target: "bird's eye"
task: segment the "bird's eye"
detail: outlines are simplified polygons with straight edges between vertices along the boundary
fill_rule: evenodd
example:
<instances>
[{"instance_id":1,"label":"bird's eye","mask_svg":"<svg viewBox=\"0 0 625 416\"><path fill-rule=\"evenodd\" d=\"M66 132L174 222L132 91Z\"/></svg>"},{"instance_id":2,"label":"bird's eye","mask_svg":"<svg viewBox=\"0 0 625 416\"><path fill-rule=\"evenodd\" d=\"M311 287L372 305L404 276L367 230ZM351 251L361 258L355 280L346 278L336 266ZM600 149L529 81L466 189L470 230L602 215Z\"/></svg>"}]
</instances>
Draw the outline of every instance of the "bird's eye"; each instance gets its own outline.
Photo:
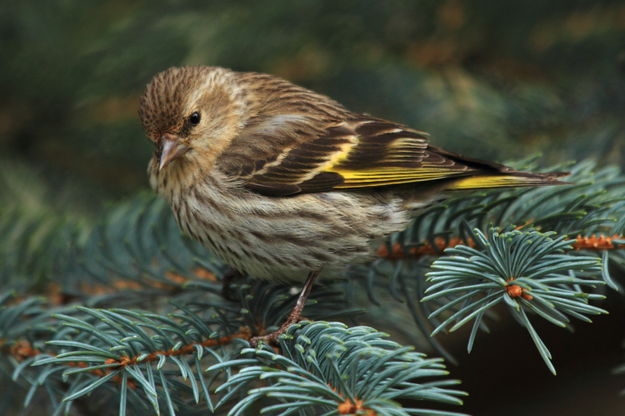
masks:
<instances>
[{"instance_id":1,"label":"bird's eye","mask_svg":"<svg viewBox=\"0 0 625 416\"><path fill-rule=\"evenodd\" d=\"M201 117L200 113L196 111L191 114L188 119L189 119L189 121L192 125L196 125L200 123Z\"/></svg>"}]
</instances>

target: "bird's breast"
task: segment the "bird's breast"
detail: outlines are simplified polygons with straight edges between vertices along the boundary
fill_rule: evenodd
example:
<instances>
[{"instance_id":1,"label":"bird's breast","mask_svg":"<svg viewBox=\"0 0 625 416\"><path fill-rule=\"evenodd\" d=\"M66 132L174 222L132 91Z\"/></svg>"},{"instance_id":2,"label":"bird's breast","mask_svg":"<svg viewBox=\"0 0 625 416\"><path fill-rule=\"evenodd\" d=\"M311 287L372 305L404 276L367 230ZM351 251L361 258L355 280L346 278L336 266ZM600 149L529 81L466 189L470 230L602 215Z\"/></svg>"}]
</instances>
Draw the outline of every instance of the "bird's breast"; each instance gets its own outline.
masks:
<instances>
[{"instance_id":1,"label":"bird's breast","mask_svg":"<svg viewBox=\"0 0 625 416\"><path fill-rule=\"evenodd\" d=\"M255 277L271 280L287 280L303 281L310 270L321 270L324 275L340 275L349 264L367 261L374 253L372 244L390 233L404 229L409 219L407 213L401 206L400 201L382 201L372 198L366 198L354 193L335 192L315 194L305 194L287 198L266 197L245 190L215 173L186 188L169 187L160 189L168 199L179 226L187 234L207 247L235 269Z\"/></svg>"}]
</instances>

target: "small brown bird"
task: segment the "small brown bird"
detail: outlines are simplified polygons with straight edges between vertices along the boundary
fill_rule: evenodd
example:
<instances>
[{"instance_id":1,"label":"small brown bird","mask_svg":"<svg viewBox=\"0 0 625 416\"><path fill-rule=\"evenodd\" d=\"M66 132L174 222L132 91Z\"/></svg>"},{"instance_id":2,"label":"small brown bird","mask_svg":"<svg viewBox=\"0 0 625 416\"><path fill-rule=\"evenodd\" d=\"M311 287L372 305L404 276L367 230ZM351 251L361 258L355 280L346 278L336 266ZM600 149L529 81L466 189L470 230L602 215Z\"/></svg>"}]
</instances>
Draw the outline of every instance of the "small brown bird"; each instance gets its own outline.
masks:
<instances>
[{"instance_id":1,"label":"small brown bird","mask_svg":"<svg viewBox=\"0 0 625 416\"><path fill-rule=\"evenodd\" d=\"M156 75L147 86L140 102L139 114L146 133L156 148L148 168L151 185L167 199L182 230L214 252L235 270L259 279L305 282L296 306L280 330L261 338L271 342L291 324L297 321L315 279L319 277L339 277L350 264L369 261L385 237L406 227L415 211L438 199L444 191L489 188L558 184L558 174L541 174L516 171L503 165L463 157L430 145L427 134L397 123L350 111L332 99L273 76L259 73L241 73L218 67L182 67L168 69Z\"/></svg>"}]
</instances>

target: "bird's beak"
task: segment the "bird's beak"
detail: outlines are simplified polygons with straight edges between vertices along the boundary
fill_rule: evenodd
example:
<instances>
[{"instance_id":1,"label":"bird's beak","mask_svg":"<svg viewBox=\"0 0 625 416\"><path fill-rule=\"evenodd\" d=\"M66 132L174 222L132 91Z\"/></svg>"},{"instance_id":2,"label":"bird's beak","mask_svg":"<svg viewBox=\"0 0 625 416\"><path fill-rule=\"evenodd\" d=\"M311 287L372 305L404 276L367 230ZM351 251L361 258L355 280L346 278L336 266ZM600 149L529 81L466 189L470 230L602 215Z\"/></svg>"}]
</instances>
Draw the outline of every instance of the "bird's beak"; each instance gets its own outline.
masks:
<instances>
[{"instance_id":1,"label":"bird's beak","mask_svg":"<svg viewBox=\"0 0 625 416\"><path fill-rule=\"evenodd\" d=\"M171 162L185 154L190 148L179 142L179 137L175 135L167 133L162 135L160 139L160 145L161 149L159 161L159 171L165 167Z\"/></svg>"}]
</instances>

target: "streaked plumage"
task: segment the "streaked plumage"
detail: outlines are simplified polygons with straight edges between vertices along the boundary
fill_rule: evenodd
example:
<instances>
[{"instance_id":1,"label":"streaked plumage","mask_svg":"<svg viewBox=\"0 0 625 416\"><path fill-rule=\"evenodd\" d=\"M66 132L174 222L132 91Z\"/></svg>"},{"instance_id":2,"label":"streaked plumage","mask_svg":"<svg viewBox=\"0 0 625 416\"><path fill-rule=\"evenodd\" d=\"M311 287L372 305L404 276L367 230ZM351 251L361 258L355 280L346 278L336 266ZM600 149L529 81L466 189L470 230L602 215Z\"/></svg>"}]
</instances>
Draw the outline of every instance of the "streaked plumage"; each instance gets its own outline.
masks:
<instances>
[{"instance_id":1,"label":"streaked plumage","mask_svg":"<svg viewBox=\"0 0 625 416\"><path fill-rule=\"evenodd\" d=\"M140 103L140 116L147 135L157 146L148 170L152 186L167 198L181 228L215 252L237 270L262 279L303 281L310 271L320 271L323 276L339 276L348 264L368 261L383 238L406 227L414 211L440 197L443 190L553 184L556 176L518 172L501 165L461 157L430 145L427 134L393 122L351 112L329 98L269 75L237 72L215 67L170 68L156 75L147 87ZM190 120L193 113L202 115L196 126Z\"/></svg>"},{"instance_id":2,"label":"streaked plumage","mask_svg":"<svg viewBox=\"0 0 625 416\"><path fill-rule=\"evenodd\" d=\"M144 129L157 148L148 167L151 186L168 199L180 228L213 251L236 270L260 279L305 282L296 306L278 331L252 340L253 345L259 340L272 341L298 319L316 276L340 277L348 265L371 260L377 246L385 237L406 227L415 211L441 197L445 190L557 184L558 174L545 175L515 171L502 165L462 157L430 145L427 134L396 123L349 111L329 98L272 76L255 73L239 73L216 67L186 67L169 69L156 75L148 85L141 99L139 113Z\"/></svg>"}]
</instances>

